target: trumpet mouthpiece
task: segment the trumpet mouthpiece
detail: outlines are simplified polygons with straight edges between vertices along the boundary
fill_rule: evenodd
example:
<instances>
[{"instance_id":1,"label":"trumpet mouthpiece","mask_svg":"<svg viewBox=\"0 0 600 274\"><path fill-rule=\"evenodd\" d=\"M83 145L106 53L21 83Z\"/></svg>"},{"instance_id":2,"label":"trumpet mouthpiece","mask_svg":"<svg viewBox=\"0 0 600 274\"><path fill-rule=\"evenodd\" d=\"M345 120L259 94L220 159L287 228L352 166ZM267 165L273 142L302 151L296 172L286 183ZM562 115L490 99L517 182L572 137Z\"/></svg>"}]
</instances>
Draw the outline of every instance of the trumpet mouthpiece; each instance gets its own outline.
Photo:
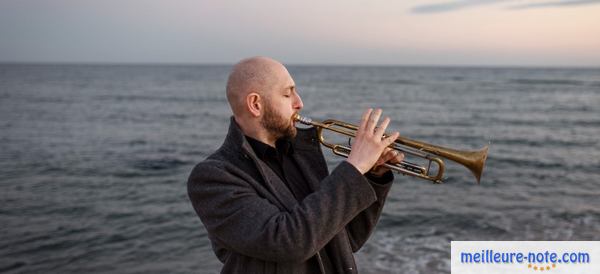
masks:
<instances>
[{"instance_id":1,"label":"trumpet mouthpiece","mask_svg":"<svg viewBox=\"0 0 600 274\"><path fill-rule=\"evenodd\" d=\"M296 113L295 115L294 113L293 119L303 124L308 125L312 125L312 119L308 118L309 117L304 117Z\"/></svg>"}]
</instances>

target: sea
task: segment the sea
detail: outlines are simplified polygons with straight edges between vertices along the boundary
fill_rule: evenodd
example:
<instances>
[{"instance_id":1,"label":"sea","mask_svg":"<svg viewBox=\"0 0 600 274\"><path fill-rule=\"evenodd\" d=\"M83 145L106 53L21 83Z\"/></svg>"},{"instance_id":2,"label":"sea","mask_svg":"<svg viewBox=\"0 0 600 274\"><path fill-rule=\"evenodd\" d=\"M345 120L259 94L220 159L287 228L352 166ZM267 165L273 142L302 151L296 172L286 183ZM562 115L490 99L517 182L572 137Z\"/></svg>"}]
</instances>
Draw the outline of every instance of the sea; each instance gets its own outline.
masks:
<instances>
[{"instance_id":1,"label":"sea","mask_svg":"<svg viewBox=\"0 0 600 274\"><path fill-rule=\"evenodd\" d=\"M186 182L192 168L220 146L226 134L231 113L225 95L225 84L231 65L154 65L0 64L0 273L219 273L221 265L212 251L205 228L193 210L187 195ZM362 112L369 107L381 108L392 119L389 128L405 137L461 150L477 150L489 144L489 154L480 184L465 167L447 160L444 184L440 184L397 174L378 225L369 240L355 256L360 273L450 273L450 242L461 240L536 240L557 241L600 240L600 69L586 68L436 67L418 66L324 66L288 65L304 104L303 115L319 120L334 119L357 123ZM329 151L324 151L330 170L343 160Z\"/></svg>"}]
</instances>

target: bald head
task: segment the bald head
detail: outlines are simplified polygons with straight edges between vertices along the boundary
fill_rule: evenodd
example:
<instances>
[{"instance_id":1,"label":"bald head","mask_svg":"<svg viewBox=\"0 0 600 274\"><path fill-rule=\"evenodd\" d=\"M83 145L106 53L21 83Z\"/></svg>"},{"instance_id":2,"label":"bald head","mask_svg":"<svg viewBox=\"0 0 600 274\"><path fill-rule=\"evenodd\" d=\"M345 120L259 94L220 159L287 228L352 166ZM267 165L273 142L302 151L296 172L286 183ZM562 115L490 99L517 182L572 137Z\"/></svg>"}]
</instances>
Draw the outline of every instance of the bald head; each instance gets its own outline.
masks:
<instances>
[{"instance_id":1,"label":"bald head","mask_svg":"<svg viewBox=\"0 0 600 274\"><path fill-rule=\"evenodd\" d=\"M266 57L252 57L241 61L234 66L229 76L226 89L227 97L234 115L238 116L242 115L245 108L245 99L247 95L253 92L258 94L266 98L269 96L268 92L278 80L283 69L287 74L287 71L283 65L276 60Z\"/></svg>"}]
</instances>

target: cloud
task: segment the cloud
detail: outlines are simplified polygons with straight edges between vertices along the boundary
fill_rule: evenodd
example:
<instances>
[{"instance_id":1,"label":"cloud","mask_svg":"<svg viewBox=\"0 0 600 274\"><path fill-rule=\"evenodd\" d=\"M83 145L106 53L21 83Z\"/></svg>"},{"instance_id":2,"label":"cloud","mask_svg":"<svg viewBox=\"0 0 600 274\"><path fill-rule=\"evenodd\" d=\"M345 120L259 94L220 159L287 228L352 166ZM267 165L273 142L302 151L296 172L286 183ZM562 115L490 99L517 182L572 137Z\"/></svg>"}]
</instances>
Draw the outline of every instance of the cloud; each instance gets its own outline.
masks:
<instances>
[{"instance_id":1,"label":"cloud","mask_svg":"<svg viewBox=\"0 0 600 274\"><path fill-rule=\"evenodd\" d=\"M484 5L493 4L500 2L504 2L508 0L472 0L470 1L466 0L461 1L455 1L443 3L423 5L416 6L412 10L413 13L436 13L453 11L471 7L476 6Z\"/></svg>"},{"instance_id":2,"label":"cloud","mask_svg":"<svg viewBox=\"0 0 600 274\"><path fill-rule=\"evenodd\" d=\"M447 12L455 11L467 8L501 3L516 2L530 2L526 3L516 4L508 7L508 9L515 10L536 8L559 7L584 5L595 4L600 4L600 0L576 0L536 1L506 0L456 0L442 3L419 5L412 8L410 12L418 14L427 14Z\"/></svg>"},{"instance_id":3,"label":"cloud","mask_svg":"<svg viewBox=\"0 0 600 274\"><path fill-rule=\"evenodd\" d=\"M520 9L541 8L548 7L554 7L571 6L591 4L600 4L600 0L574 0L572 1L552 1L537 3L522 4L509 7L509 9L517 10Z\"/></svg>"}]
</instances>

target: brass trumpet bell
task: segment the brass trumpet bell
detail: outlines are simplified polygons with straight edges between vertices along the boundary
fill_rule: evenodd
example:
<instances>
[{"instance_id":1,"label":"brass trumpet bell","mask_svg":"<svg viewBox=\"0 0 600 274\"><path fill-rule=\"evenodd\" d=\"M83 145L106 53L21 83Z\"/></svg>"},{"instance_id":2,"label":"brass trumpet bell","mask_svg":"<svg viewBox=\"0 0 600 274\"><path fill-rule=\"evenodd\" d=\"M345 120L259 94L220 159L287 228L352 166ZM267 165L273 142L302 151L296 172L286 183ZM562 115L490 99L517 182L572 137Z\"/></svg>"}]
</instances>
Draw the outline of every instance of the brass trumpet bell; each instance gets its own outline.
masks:
<instances>
[{"instance_id":1,"label":"brass trumpet bell","mask_svg":"<svg viewBox=\"0 0 600 274\"><path fill-rule=\"evenodd\" d=\"M405 154L420 158L426 161L426 165L406 161L396 164L392 164L386 163L385 166L402 174L408 175L438 183L442 183L443 175L445 168L445 164L441 158L451 160L464 166L471 171L476 178L479 185L487 157L488 145L477 151L463 151L430 144L410 139L400 136L389 147ZM331 149L334 154L347 158L351 151L350 145L344 145L330 142L325 139L322 130L326 130L347 136L350 138L355 138L358 126L341 121L331 119L320 122L297 114L293 118L302 124L317 127L318 137L321 144Z\"/></svg>"}]
</instances>

